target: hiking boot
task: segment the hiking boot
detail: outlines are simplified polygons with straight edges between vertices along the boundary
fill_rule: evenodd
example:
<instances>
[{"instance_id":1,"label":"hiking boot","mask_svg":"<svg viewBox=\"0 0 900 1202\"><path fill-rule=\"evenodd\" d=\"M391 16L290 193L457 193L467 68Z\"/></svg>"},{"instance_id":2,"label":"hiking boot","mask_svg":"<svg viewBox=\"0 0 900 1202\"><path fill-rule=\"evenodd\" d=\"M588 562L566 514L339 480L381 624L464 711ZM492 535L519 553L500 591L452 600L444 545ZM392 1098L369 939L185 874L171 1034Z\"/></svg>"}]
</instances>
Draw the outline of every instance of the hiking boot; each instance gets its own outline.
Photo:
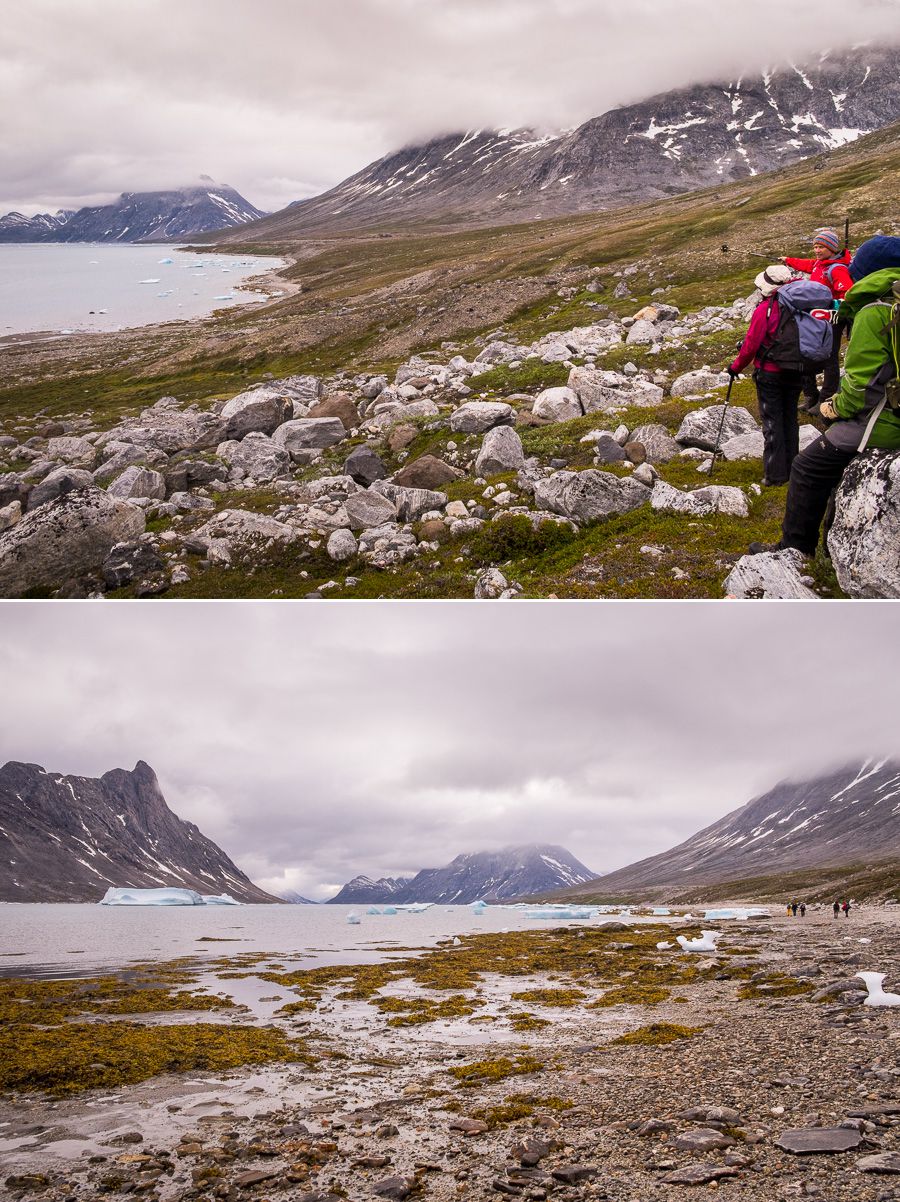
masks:
<instances>
[{"instance_id":1,"label":"hiking boot","mask_svg":"<svg viewBox=\"0 0 900 1202\"><path fill-rule=\"evenodd\" d=\"M748 548L748 554L755 555L765 553L773 553L785 549L781 541L774 544L767 544L759 542L751 542Z\"/></svg>"}]
</instances>

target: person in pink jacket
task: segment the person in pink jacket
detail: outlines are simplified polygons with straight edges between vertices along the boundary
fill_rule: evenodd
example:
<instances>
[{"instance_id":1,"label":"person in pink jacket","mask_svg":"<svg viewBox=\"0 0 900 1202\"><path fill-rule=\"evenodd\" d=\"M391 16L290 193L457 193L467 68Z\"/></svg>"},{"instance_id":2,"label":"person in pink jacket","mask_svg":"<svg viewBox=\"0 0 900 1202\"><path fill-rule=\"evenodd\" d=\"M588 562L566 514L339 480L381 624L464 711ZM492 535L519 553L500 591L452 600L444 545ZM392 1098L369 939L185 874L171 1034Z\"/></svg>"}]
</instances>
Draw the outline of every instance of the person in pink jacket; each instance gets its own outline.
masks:
<instances>
[{"instance_id":1,"label":"person in pink jacket","mask_svg":"<svg viewBox=\"0 0 900 1202\"><path fill-rule=\"evenodd\" d=\"M808 274L813 282L822 283L830 289L836 303L840 303L853 284L848 268L851 258L849 248L841 248L841 240L837 231L827 226L816 230L813 236L813 259L789 257L782 258L780 262L795 271ZM824 369L822 389L820 393L815 373L805 377L803 392L807 400L807 407L811 412L818 403L826 401L836 394L840 385L840 345L846 326L842 323L835 325L832 354Z\"/></svg>"},{"instance_id":2,"label":"person in pink jacket","mask_svg":"<svg viewBox=\"0 0 900 1202\"><path fill-rule=\"evenodd\" d=\"M736 357L726 371L734 378L753 361L754 365L753 378L756 386L759 409L764 438L764 485L781 485L788 482L792 462L799 452L798 404L804 376L799 371L783 369L766 359L765 350L777 331L780 314L777 296L778 288L795 277L787 265L777 264L767 268L756 277L755 283L763 298L754 311L747 333Z\"/></svg>"}]
</instances>

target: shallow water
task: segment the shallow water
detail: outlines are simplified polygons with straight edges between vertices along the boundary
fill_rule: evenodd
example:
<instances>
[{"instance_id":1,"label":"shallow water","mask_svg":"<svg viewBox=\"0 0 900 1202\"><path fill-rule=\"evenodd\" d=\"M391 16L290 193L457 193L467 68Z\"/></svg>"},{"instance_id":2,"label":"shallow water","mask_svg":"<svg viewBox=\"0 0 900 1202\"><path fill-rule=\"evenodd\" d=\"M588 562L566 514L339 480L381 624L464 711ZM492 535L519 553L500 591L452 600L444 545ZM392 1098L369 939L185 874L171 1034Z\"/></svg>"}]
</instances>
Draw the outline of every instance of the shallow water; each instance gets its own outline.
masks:
<instances>
[{"instance_id":1,"label":"shallow water","mask_svg":"<svg viewBox=\"0 0 900 1202\"><path fill-rule=\"evenodd\" d=\"M284 266L282 260L270 257L191 253L161 245L79 244L0 244L0 337L39 331L62 333L112 331L156 323L191 319L239 304L269 299L270 294L239 289L244 280Z\"/></svg>"}]
</instances>

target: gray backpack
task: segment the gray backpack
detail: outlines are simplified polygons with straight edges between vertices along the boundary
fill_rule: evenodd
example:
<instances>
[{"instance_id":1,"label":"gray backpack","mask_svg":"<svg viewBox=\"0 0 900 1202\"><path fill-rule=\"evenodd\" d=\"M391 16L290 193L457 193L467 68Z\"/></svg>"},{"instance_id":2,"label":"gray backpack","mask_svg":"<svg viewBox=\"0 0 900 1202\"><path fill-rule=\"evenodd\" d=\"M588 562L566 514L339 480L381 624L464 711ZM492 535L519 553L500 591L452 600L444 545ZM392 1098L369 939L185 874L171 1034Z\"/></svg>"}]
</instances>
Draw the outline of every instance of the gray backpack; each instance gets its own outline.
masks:
<instances>
[{"instance_id":1,"label":"gray backpack","mask_svg":"<svg viewBox=\"0 0 900 1202\"><path fill-rule=\"evenodd\" d=\"M813 311L830 312L834 300L828 286L811 281L799 280L781 286L769 302L769 313L776 298L779 308L779 321L775 332L763 349L763 358L782 369L804 372L821 368L831 356L833 344L831 322L814 315Z\"/></svg>"}]
</instances>

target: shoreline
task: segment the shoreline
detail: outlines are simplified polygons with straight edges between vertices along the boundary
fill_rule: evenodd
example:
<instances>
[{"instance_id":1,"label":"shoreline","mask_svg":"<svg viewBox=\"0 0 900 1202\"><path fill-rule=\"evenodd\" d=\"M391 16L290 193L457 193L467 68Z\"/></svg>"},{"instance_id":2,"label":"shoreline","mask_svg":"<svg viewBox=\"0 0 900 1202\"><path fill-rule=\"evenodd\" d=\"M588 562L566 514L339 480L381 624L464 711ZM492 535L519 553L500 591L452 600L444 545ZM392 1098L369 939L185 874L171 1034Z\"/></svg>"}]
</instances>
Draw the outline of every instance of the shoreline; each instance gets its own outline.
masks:
<instances>
[{"instance_id":1,"label":"shoreline","mask_svg":"<svg viewBox=\"0 0 900 1202\"><path fill-rule=\"evenodd\" d=\"M240 1000L239 989L251 988L262 1030L299 1034L315 1062L157 1076L139 1083L52 1100L30 1093L5 1096L0 1106L0 1141L10 1196L59 1200L138 1193L161 1202L204 1197L328 1198L333 1197L524 1198L673 1199L695 1196L694 1184L718 1183L746 1202L781 1202L798 1196L871 1202L890 1197L890 1177L861 1167L870 1157L900 1157L900 1010L864 1008L854 974L864 968L887 972L886 988L900 985L897 912L867 905L836 921L825 909L794 920L784 917L714 924L725 932L715 958L655 948L673 924L615 929L543 930L526 938L481 935L427 954L428 972L452 972L477 954L485 968L467 989L447 979L442 988L481 1004L474 1014L392 1027L409 1012L374 1008L363 969L348 993L339 972L317 1001L280 1017L273 1014L300 987L262 963L220 969L220 988ZM846 1151L797 1157L776 1143L788 1129L821 1132L835 1128ZM594 993L670 980L673 992L665 1001L592 1006ZM574 984L583 996L564 1005L524 1002L538 1021L530 1031L507 1031L521 993L560 999ZM217 1029L239 1028L247 1013L222 1011ZM689 1033L659 1044L651 1033L668 1024Z\"/></svg>"}]
</instances>

